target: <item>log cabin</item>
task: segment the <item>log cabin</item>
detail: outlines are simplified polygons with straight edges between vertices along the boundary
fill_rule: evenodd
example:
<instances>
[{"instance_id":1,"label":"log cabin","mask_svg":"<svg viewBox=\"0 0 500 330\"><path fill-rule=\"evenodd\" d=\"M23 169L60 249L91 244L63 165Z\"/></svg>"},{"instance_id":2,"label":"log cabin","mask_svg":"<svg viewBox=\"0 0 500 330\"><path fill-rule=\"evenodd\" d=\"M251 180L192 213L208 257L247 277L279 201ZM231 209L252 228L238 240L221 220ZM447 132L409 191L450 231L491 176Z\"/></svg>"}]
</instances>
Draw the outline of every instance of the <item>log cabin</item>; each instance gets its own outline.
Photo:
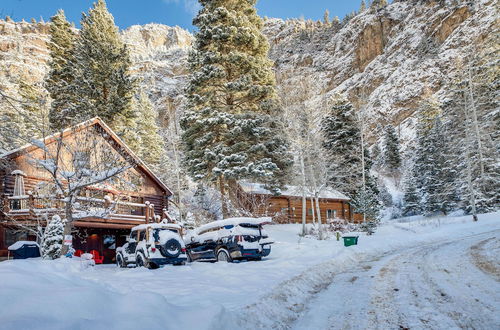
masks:
<instances>
[{"instance_id":1,"label":"log cabin","mask_svg":"<svg viewBox=\"0 0 500 330\"><path fill-rule=\"evenodd\" d=\"M101 164L106 165L112 170L120 164L123 171L101 182L87 186L79 193L73 206L74 223L73 248L83 252L98 251L106 262L114 262L116 247L123 245L130 228L141 224L168 219L168 200L172 195L171 191L148 167L99 117L90 120L38 141L1 155L0 178L0 257L6 257L8 246L19 240L37 240L27 229L40 225L44 226L49 218L58 213L63 219L65 215L63 194L58 193L54 183L57 179L49 174L47 163L48 154L63 143L65 147L59 149L60 167L64 162L73 164L86 157L97 166ZM68 155L71 148L79 151Z\"/></svg>"},{"instance_id":2,"label":"log cabin","mask_svg":"<svg viewBox=\"0 0 500 330\"><path fill-rule=\"evenodd\" d=\"M274 221L280 223L302 223L302 193L300 187L288 185L283 188L278 196L265 188L263 184L250 182L241 181L239 184L238 199L245 209L255 216L269 216L273 217ZM354 213L349 203L350 199L343 194L333 189L327 188L322 191L319 195L319 205L322 222L326 223L335 219L341 219L354 222L359 222L363 219L361 215ZM307 223L312 223L314 219L317 219L316 209L313 205L313 194L308 193L306 203L306 219Z\"/></svg>"}]
</instances>

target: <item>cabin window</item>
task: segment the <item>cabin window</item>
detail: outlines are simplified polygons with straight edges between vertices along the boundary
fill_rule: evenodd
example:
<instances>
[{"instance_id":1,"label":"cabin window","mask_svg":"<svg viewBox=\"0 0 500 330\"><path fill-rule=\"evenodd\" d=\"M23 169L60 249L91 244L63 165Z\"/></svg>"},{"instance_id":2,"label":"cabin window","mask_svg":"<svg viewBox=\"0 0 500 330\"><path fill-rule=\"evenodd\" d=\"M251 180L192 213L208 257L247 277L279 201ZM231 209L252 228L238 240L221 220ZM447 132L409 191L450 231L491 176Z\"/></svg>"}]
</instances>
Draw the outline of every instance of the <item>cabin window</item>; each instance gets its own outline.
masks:
<instances>
[{"instance_id":1,"label":"cabin window","mask_svg":"<svg viewBox=\"0 0 500 330\"><path fill-rule=\"evenodd\" d=\"M313 209L311 208L308 209L308 213L311 217L313 214Z\"/></svg>"},{"instance_id":2,"label":"cabin window","mask_svg":"<svg viewBox=\"0 0 500 330\"><path fill-rule=\"evenodd\" d=\"M282 214L286 214L288 212L288 208L281 208L281 212Z\"/></svg>"},{"instance_id":3,"label":"cabin window","mask_svg":"<svg viewBox=\"0 0 500 330\"><path fill-rule=\"evenodd\" d=\"M329 209L327 211L327 218L329 219L333 219L337 218L337 210L333 210Z\"/></svg>"},{"instance_id":4,"label":"cabin window","mask_svg":"<svg viewBox=\"0 0 500 330\"><path fill-rule=\"evenodd\" d=\"M145 231L143 230L139 232L139 241L143 241L145 238Z\"/></svg>"}]
</instances>

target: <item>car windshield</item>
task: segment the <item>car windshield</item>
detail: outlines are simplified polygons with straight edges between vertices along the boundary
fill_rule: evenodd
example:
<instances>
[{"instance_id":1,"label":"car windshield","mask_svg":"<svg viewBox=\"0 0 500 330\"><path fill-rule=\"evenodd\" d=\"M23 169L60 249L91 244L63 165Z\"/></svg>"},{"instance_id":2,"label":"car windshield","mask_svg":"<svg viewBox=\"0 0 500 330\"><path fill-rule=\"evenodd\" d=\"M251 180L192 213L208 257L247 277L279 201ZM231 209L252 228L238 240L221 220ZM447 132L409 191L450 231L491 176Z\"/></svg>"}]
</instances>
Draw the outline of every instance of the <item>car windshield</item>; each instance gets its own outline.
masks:
<instances>
[{"instance_id":1,"label":"car windshield","mask_svg":"<svg viewBox=\"0 0 500 330\"><path fill-rule=\"evenodd\" d=\"M239 224L240 230L244 236L245 235L260 236L261 234L261 229L259 225L252 224L248 224L242 223L243 224Z\"/></svg>"},{"instance_id":2,"label":"car windshield","mask_svg":"<svg viewBox=\"0 0 500 330\"><path fill-rule=\"evenodd\" d=\"M178 230L173 228L155 228L153 232L153 236L156 242L157 240L157 243L160 239L160 232L163 231L169 231L174 233L178 233Z\"/></svg>"}]
</instances>

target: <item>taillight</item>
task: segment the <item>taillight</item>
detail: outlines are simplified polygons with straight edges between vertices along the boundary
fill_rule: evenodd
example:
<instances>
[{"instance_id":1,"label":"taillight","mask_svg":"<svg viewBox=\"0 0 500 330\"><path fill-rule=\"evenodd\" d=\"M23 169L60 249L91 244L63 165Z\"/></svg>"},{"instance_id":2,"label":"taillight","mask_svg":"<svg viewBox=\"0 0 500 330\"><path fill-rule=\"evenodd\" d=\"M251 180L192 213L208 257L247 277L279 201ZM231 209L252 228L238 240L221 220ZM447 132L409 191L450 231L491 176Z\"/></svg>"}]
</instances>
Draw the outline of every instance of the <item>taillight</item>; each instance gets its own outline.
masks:
<instances>
[{"instance_id":1,"label":"taillight","mask_svg":"<svg viewBox=\"0 0 500 330\"><path fill-rule=\"evenodd\" d=\"M236 236L236 241L238 242L242 242L243 240L243 236L239 235Z\"/></svg>"},{"instance_id":2,"label":"taillight","mask_svg":"<svg viewBox=\"0 0 500 330\"><path fill-rule=\"evenodd\" d=\"M154 247L152 247L151 250L152 252L156 252L156 248Z\"/></svg>"},{"instance_id":3,"label":"taillight","mask_svg":"<svg viewBox=\"0 0 500 330\"><path fill-rule=\"evenodd\" d=\"M181 248L181 252L185 253L186 252L186 248Z\"/></svg>"}]
</instances>

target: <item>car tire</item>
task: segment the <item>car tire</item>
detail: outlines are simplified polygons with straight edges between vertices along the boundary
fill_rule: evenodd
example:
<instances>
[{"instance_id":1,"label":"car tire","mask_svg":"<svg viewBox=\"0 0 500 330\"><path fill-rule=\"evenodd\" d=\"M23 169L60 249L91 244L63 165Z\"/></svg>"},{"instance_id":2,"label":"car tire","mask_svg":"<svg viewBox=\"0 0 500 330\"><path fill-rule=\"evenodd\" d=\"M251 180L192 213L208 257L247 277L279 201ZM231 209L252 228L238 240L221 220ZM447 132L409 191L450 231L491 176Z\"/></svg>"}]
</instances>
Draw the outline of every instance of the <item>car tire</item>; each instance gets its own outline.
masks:
<instances>
[{"instance_id":1,"label":"car tire","mask_svg":"<svg viewBox=\"0 0 500 330\"><path fill-rule=\"evenodd\" d=\"M231 263L232 261L232 260L227 250L223 249L219 249L216 256L217 258L217 262L227 262Z\"/></svg>"},{"instance_id":2,"label":"car tire","mask_svg":"<svg viewBox=\"0 0 500 330\"><path fill-rule=\"evenodd\" d=\"M136 267L147 267L147 264L146 259L142 253L137 253L136 256Z\"/></svg>"},{"instance_id":3,"label":"car tire","mask_svg":"<svg viewBox=\"0 0 500 330\"><path fill-rule=\"evenodd\" d=\"M169 240L161 247L162 251L162 254L166 257L176 258L181 254L182 250L182 246L180 242L176 239L173 238Z\"/></svg>"},{"instance_id":4,"label":"car tire","mask_svg":"<svg viewBox=\"0 0 500 330\"><path fill-rule=\"evenodd\" d=\"M122 268L126 268L126 264L122 255L120 254L119 253L116 257L116 262L118 267Z\"/></svg>"}]
</instances>

